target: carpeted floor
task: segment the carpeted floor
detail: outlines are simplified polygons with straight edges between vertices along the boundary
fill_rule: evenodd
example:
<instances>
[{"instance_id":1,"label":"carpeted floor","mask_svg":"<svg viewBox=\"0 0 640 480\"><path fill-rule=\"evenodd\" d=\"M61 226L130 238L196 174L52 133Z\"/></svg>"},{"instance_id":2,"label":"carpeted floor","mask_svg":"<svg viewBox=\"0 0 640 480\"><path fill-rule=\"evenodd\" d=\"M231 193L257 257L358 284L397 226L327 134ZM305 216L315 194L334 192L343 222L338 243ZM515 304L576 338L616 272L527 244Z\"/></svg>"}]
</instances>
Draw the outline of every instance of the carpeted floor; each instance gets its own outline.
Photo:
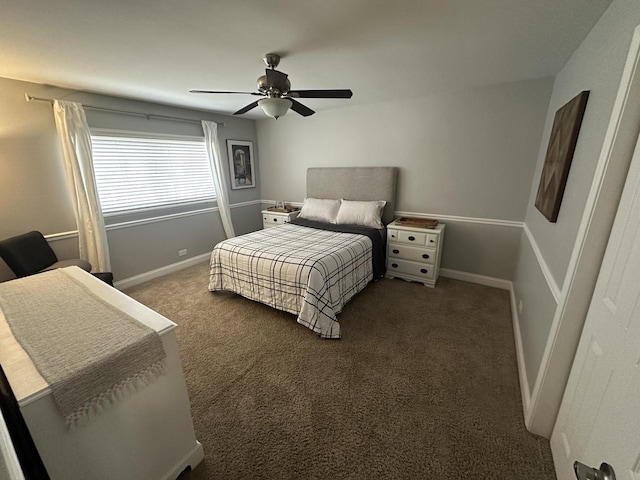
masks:
<instances>
[{"instance_id":1,"label":"carpeted floor","mask_svg":"<svg viewBox=\"0 0 640 480\"><path fill-rule=\"evenodd\" d=\"M190 480L213 479L555 479L549 442L525 431L507 291L441 278L436 289L389 278L370 285L347 305L339 317L342 327L342 340L322 340L295 321L295 317L232 294L207 291L207 263L128 289L128 294L179 324L177 333L197 437L205 450L205 461L192 472L181 477Z\"/></svg>"}]
</instances>

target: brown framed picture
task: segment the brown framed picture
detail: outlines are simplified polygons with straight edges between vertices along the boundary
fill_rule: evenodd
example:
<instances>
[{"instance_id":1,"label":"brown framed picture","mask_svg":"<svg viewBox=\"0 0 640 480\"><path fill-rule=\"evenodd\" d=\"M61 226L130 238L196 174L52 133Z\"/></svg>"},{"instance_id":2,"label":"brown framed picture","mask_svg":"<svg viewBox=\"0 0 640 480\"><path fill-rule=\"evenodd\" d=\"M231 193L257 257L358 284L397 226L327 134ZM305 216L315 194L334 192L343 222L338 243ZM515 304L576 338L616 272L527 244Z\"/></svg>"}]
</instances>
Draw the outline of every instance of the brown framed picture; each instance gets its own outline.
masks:
<instances>
[{"instance_id":1,"label":"brown framed picture","mask_svg":"<svg viewBox=\"0 0 640 480\"><path fill-rule=\"evenodd\" d=\"M551 222L556 223L578 137L589 94L589 91L583 91L562 107L556 112L535 202L536 208Z\"/></svg>"},{"instance_id":2,"label":"brown framed picture","mask_svg":"<svg viewBox=\"0 0 640 480\"><path fill-rule=\"evenodd\" d=\"M227 146L229 166L231 181L231 189L237 189L252 188L256 186L255 172L252 141L227 140Z\"/></svg>"}]
</instances>

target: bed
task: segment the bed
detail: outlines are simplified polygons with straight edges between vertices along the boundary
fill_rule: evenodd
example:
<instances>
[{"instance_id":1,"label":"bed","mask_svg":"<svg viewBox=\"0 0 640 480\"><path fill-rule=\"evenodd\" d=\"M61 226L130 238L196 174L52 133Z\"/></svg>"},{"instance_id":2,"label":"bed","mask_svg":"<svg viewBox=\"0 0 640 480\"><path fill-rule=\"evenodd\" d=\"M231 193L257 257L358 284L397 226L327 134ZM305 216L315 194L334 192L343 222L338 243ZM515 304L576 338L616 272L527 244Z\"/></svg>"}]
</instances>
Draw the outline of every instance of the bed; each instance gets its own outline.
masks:
<instances>
[{"instance_id":1,"label":"bed","mask_svg":"<svg viewBox=\"0 0 640 480\"><path fill-rule=\"evenodd\" d=\"M342 207L355 204L379 202L384 205L377 226L347 223L330 223L313 218L297 219L288 224L225 240L216 245L212 251L209 285L209 291L232 291L247 298L296 315L297 322L317 333L322 338L341 338L341 327L337 317L346 303L371 282L384 275L385 225L393 219L397 170L395 167L344 167L340 168L311 168L307 170L307 199L320 199L338 202Z\"/></svg>"}]
</instances>

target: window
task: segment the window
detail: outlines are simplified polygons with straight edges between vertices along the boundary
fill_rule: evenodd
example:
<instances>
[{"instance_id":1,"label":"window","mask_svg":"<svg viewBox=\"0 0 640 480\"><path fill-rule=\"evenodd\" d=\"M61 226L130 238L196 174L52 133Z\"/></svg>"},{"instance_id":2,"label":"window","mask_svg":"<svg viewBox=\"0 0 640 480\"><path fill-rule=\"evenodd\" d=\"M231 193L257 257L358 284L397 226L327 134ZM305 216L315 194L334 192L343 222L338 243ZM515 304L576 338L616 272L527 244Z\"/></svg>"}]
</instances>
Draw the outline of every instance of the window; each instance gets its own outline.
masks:
<instances>
[{"instance_id":1,"label":"window","mask_svg":"<svg viewBox=\"0 0 640 480\"><path fill-rule=\"evenodd\" d=\"M102 211L105 215L129 212L138 210L162 208L200 202L210 202L216 199L210 164L203 138L148 135L143 137L132 133L101 132L95 131L92 135L93 164Z\"/></svg>"}]
</instances>

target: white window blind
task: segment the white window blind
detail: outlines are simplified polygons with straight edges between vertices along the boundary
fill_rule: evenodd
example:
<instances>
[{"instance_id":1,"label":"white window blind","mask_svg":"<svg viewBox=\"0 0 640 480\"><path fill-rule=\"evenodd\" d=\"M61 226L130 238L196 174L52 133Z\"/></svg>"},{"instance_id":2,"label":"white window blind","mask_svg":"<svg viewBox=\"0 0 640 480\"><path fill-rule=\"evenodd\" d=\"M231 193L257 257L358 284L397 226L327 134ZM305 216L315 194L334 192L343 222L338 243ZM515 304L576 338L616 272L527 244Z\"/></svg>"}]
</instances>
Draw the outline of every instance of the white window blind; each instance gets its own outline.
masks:
<instances>
[{"instance_id":1,"label":"white window blind","mask_svg":"<svg viewBox=\"0 0 640 480\"><path fill-rule=\"evenodd\" d=\"M92 140L93 162L99 196L103 214L114 213L214 200L215 194L211 170L204 140L168 137L143 137L93 133Z\"/></svg>"}]
</instances>

